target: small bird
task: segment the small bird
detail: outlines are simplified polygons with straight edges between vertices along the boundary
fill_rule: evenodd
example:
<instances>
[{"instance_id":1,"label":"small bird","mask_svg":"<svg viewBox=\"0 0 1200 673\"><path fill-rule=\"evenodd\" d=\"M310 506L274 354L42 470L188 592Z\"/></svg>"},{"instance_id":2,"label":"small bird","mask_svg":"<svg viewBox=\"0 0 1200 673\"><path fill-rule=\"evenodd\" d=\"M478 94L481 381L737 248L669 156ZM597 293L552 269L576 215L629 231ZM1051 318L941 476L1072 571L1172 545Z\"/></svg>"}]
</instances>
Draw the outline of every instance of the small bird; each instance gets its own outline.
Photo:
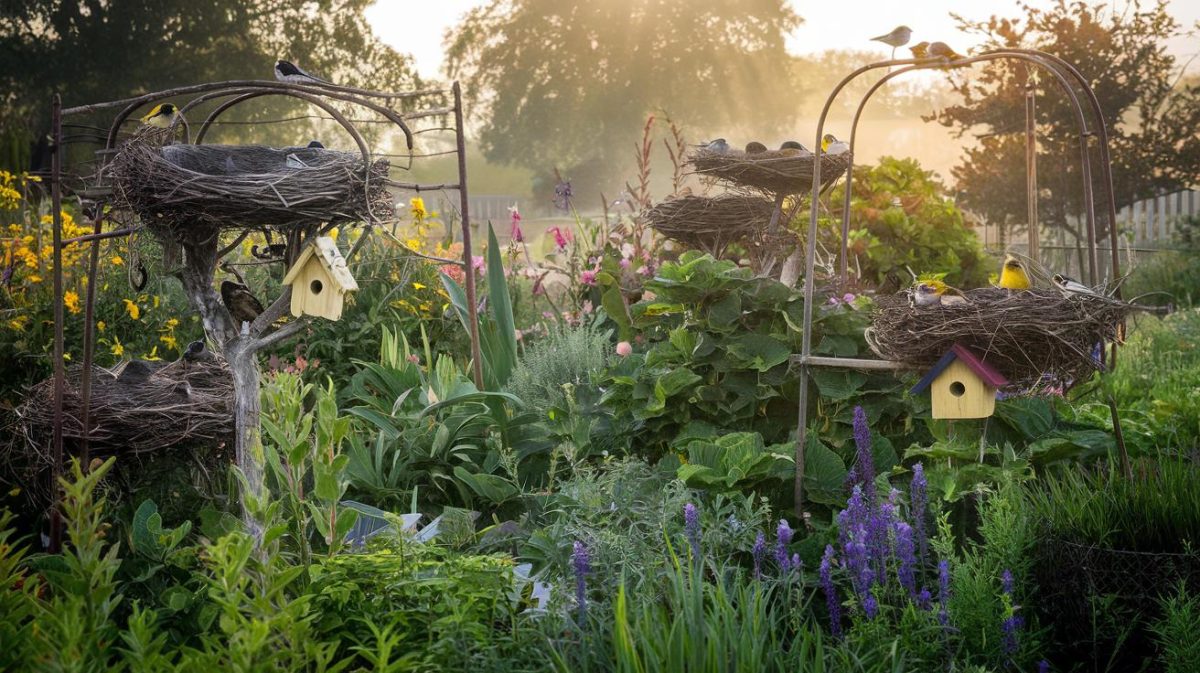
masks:
<instances>
[{"instance_id":1,"label":"small bird","mask_svg":"<svg viewBox=\"0 0 1200 673\"><path fill-rule=\"evenodd\" d=\"M892 47L892 58L894 58L896 49L907 44L911 38L912 32L910 28L904 25L898 26L889 33L871 38L872 41L879 41Z\"/></svg>"},{"instance_id":2,"label":"small bird","mask_svg":"<svg viewBox=\"0 0 1200 673\"><path fill-rule=\"evenodd\" d=\"M325 147L320 141L313 139L307 146L307 148L312 149L325 149Z\"/></svg>"},{"instance_id":3,"label":"small bird","mask_svg":"<svg viewBox=\"0 0 1200 673\"><path fill-rule=\"evenodd\" d=\"M909 292L910 305L914 307L924 307L936 305L941 305L945 306L966 303L970 303L960 290L949 286L939 280L925 280L916 282Z\"/></svg>"},{"instance_id":4,"label":"small bird","mask_svg":"<svg viewBox=\"0 0 1200 673\"><path fill-rule=\"evenodd\" d=\"M330 85L331 83L326 80L319 78L308 73L291 62L284 60L277 60L274 71L276 79L283 82L302 84L319 84Z\"/></svg>"},{"instance_id":5,"label":"small bird","mask_svg":"<svg viewBox=\"0 0 1200 673\"><path fill-rule=\"evenodd\" d=\"M823 136L822 143L822 150L825 154L836 155L849 152L850 148L849 144L836 138L833 134L828 133Z\"/></svg>"},{"instance_id":6,"label":"small bird","mask_svg":"<svg viewBox=\"0 0 1200 673\"><path fill-rule=\"evenodd\" d=\"M1018 259L1011 255L1006 255L1002 268L998 284L999 287L1011 290L1027 290L1031 288L1031 280L1023 264Z\"/></svg>"},{"instance_id":7,"label":"small bird","mask_svg":"<svg viewBox=\"0 0 1200 673\"><path fill-rule=\"evenodd\" d=\"M286 157L286 165L290 168L306 168L309 166L294 153L289 153Z\"/></svg>"},{"instance_id":8,"label":"small bird","mask_svg":"<svg viewBox=\"0 0 1200 673\"><path fill-rule=\"evenodd\" d=\"M122 383L131 384L142 383L149 379L161 366L144 360L133 359L127 363L116 379Z\"/></svg>"},{"instance_id":9,"label":"small bird","mask_svg":"<svg viewBox=\"0 0 1200 673\"><path fill-rule=\"evenodd\" d=\"M1095 290L1071 278L1061 274L1055 274L1052 279L1054 284L1063 292L1064 296L1079 295L1101 296Z\"/></svg>"},{"instance_id":10,"label":"small bird","mask_svg":"<svg viewBox=\"0 0 1200 673\"><path fill-rule=\"evenodd\" d=\"M915 59L925 59L930 57L930 54L928 53L929 43L924 40L909 48Z\"/></svg>"},{"instance_id":11,"label":"small bird","mask_svg":"<svg viewBox=\"0 0 1200 673\"><path fill-rule=\"evenodd\" d=\"M144 116L139 119L144 124L160 128L166 128L170 126L174 120L177 113L177 109L172 103L164 103L155 106Z\"/></svg>"},{"instance_id":12,"label":"small bird","mask_svg":"<svg viewBox=\"0 0 1200 673\"><path fill-rule=\"evenodd\" d=\"M711 152L723 154L728 153L731 149L725 138L718 138L712 141L696 146L700 148Z\"/></svg>"},{"instance_id":13,"label":"small bird","mask_svg":"<svg viewBox=\"0 0 1200 673\"><path fill-rule=\"evenodd\" d=\"M225 279L221 285L220 292L222 300L230 314L238 324L251 322L263 312L263 306L246 285Z\"/></svg>"},{"instance_id":14,"label":"small bird","mask_svg":"<svg viewBox=\"0 0 1200 673\"><path fill-rule=\"evenodd\" d=\"M204 341L200 340L196 340L188 344L188 345L181 358L188 362L207 362L215 360L215 356L211 351L206 348Z\"/></svg>"},{"instance_id":15,"label":"small bird","mask_svg":"<svg viewBox=\"0 0 1200 673\"><path fill-rule=\"evenodd\" d=\"M767 151L767 148L762 142L752 141L745 146L745 154L759 154Z\"/></svg>"},{"instance_id":16,"label":"small bird","mask_svg":"<svg viewBox=\"0 0 1200 673\"><path fill-rule=\"evenodd\" d=\"M956 52L944 42L934 42L928 45L928 56L933 57L944 58L952 61L966 58L965 56Z\"/></svg>"},{"instance_id":17,"label":"small bird","mask_svg":"<svg viewBox=\"0 0 1200 673\"><path fill-rule=\"evenodd\" d=\"M800 142L790 140L783 143L780 147L780 151L789 156L812 157L812 152L805 147Z\"/></svg>"}]
</instances>

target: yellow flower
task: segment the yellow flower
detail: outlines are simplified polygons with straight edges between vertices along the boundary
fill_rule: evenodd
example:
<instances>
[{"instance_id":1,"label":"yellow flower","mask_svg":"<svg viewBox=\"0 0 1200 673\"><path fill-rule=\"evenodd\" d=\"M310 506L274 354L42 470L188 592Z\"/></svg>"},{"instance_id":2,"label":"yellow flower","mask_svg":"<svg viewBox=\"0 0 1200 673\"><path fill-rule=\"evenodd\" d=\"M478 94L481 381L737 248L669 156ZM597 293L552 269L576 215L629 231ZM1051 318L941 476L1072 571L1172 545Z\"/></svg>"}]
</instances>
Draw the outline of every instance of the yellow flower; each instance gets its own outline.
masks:
<instances>
[{"instance_id":1,"label":"yellow flower","mask_svg":"<svg viewBox=\"0 0 1200 673\"><path fill-rule=\"evenodd\" d=\"M423 199L419 197L414 197L410 200L411 212L415 221L419 224L425 219L427 213Z\"/></svg>"},{"instance_id":2,"label":"yellow flower","mask_svg":"<svg viewBox=\"0 0 1200 673\"><path fill-rule=\"evenodd\" d=\"M123 266L124 262L123 258L118 255L115 255L110 258L110 263L115 266Z\"/></svg>"},{"instance_id":3,"label":"yellow flower","mask_svg":"<svg viewBox=\"0 0 1200 673\"><path fill-rule=\"evenodd\" d=\"M106 323L103 321L98 321L96 325L97 330L100 332L104 332L106 328Z\"/></svg>"},{"instance_id":4,"label":"yellow flower","mask_svg":"<svg viewBox=\"0 0 1200 673\"><path fill-rule=\"evenodd\" d=\"M171 318L166 321L165 325L167 329L171 329L172 330L178 326L179 320L175 318Z\"/></svg>"},{"instance_id":5,"label":"yellow flower","mask_svg":"<svg viewBox=\"0 0 1200 673\"><path fill-rule=\"evenodd\" d=\"M419 238L410 238L405 241L405 246L414 251L421 252L421 242Z\"/></svg>"},{"instance_id":6,"label":"yellow flower","mask_svg":"<svg viewBox=\"0 0 1200 673\"><path fill-rule=\"evenodd\" d=\"M118 338L114 337L113 342L110 349L110 353L115 356L120 357L124 355L124 347L120 342Z\"/></svg>"},{"instance_id":7,"label":"yellow flower","mask_svg":"<svg viewBox=\"0 0 1200 673\"><path fill-rule=\"evenodd\" d=\"M329 230L328 235L334 242L336 242L339 234L339 228L335 227Z\"/></svg>"},{"instance_id":8,"label":"yellow flower","mask_svg":"<svg viewBox=\"0 0 1200 673\"><path fill-rule=\"evenodd\" d=\"M151 351L143 356L143 359L149 361L157 361L163 359L157 355L157 346L153 346Z\"/></svg>"},{"instance_id":9,"label":"yellow flower","mask_svg":"<svg viewBox=\"0 0 1200 673\"><path fill-rule=\"evenodd\" d=\"M43 278L39 275L35 274L31 274L26 277L27 282L34 284L42 282Z\"/></svg>"},{"instance_id":10,"label":"yellow flower","mask_svg":"<svg viewBox=\"0 0 1200 673\"><path fill-rule=\"evenodd\" d=\"M77 314L81 311L80 302L80 297L74 290L67 290L64 294L64 305L70 313Z\"/></svg>"},{"instance_id":11,"label":"yellow flower","mask_svg":"<svg viewBox=\"0 0 1200 673\"><path fill-rule=\"evenodd\" d=\"M426 288L427 286L421 283L413 281L412 285L415 290L421 290Z\"/></svg>"},{"instance_id":12,"label":"yellow flower","mask_svg":"<svg viewBox=\"0 0 1200 673\"><path fill-rule=\"evenodd\" d=\"M153 298L153 307L157 309L160 305L161 297L158 295L154 295Z\"/></svg>"},{"instance_id":13,"label":"yellow flower","mask_svg":"<svg viewBox=\"0 0 1200 673\"><path fill-rule=\"evenodd\" d=\"M6 322L9 328L15 331L23 331L29 320L29 315L20 315Z\"/></svg>"},{"instance_id":14,"label":"yellow flower","mask_svg":"<svg viewBox=\"0 0 1200 673\"><path fill-rule=\"evenodd\" d=\"M134 320L140 320L140 307L134 302L128 299L124 299L125 309L129 316Z\"/></svg>"},{"instance_id":15,"label":"yellow flower","mask_svg":"<svg viewBox=\"0 0 1200 673\"><path fill-rule=\"evenodd\" d=\"M160 336L160 339L169 349L174 350L178 350L178 345L176 337L169 334Z\"/></svg>"}]
</instances>

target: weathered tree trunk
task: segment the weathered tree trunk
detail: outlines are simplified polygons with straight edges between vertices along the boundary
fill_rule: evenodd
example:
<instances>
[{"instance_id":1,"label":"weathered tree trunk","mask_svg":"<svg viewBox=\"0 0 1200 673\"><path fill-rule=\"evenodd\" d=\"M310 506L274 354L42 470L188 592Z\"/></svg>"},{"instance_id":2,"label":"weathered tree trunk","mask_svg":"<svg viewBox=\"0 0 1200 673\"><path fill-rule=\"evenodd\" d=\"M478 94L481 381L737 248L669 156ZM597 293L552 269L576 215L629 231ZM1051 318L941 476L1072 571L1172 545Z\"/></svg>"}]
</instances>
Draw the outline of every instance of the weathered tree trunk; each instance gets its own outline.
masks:
<instances>
[{"instance_id":1,"label":"weathered tree trunk","mask_svg":"<svg viewBox=\"0 0 1200 673\"><path fill-rule=\"evenodd\" d=\"M235 448L236 461L245 478L252 495L257 498L262 495L264 458L261 441L260 418L260 373L257 358L256 340L247 336L239 336L226 343L222 349L229 366L233 382L234 402Z\"/></svg>"}]
</instances>

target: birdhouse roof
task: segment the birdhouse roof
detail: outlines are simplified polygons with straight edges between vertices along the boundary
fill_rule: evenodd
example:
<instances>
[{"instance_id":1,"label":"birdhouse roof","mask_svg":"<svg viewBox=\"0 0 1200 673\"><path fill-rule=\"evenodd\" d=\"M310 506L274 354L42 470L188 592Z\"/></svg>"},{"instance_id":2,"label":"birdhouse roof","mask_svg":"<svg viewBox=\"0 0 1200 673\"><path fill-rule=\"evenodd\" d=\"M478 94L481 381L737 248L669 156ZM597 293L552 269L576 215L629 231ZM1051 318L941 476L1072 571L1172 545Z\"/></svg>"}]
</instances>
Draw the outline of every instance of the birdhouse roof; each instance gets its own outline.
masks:
<instances>
[{"instance_id":1,"label":"birdhouse roof","mask_svg":"<svg viewBox=\"0 0 1200 673\"><path fill-rule=\"evenodd\" d=\"M972 350L960 344L954 344L911 390L909 394L917 394L928 388L950 363L957 359L965 364L988 385L994 388L999 388L1008 384L1007 379Z\"/></svg>"},{"instance_id":2,"label":"birdhouse roof","mask_svg":"<svg viewBox=\"0 0 1200 673\"><path fill-rule=\"evenodd\" d=\"M299 257L289 270L282 281L285 285L291 283L305 266L315 259L319 262L333 283L342 291L358 290L357 283L349 271L345 259L341 254L332 238L325 236L316 237L312 244L305 246Z\"/></svg>"}]
</instances>

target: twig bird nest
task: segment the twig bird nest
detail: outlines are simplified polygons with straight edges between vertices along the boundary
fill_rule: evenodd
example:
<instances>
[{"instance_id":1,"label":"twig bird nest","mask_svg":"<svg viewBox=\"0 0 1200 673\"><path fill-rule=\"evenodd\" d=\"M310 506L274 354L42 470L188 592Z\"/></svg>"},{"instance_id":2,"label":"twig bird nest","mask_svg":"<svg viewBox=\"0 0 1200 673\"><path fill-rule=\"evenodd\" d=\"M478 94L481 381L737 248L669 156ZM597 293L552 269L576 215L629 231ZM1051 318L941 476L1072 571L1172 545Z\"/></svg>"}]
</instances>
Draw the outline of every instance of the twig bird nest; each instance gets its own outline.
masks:
<instances>
[{"instance_id":1,"label":"twig bird nest","mask_svg":"<svg viewBox=\"0 0 1200 673\"><path fill-rule=\"evenodd\" d=\"M1115 299L1094 295L1064 294L1057 290L1037 289L1011 292L997 287L964 291L967 302L913 308L904 294L877 297L873 324L866 334L867 342L880 357L919 366L932 366L957 342L977 351L1017 387L1029 386L1048 374L1063 382L1081 382L1102 366L1095 356L1097 345L1115 340L1123 320L1137 307Z\"/></svg>"},{"instance_id":2,"label":"twig bird nest","mask_svg":"<svg viewBox=\"0 0 1200 673\"><path fill-rule=\"evenodd\" d=\"M162 233L177 234L198 228L294 227L329 222L384 220L392 216L392 199L383 184L389 168L386 160L375 161L367 168L361 154L320 148L175 144L163 145L164 135L158 130L146 130L125 143L104 170L115 184L116 204L135 211L147 226Z\"/></svg>"},{"instance_id":3,"label":"twig bird nest","mask_svg":"<svg viewBox=\"0 0 1200 673\"><path fill-rule=\"evenodd\" d=\"M738 152L723 153L702 149L691 154L688 160L697 174L708 175L733 183L778 194L796 194L811 191L815 158L811 153L794 150L778 150L749 154ZM823 189L831 184L846 171L851 155L847 153L832 155L826 154L821 157L821 185Z\"/></svg>"},{"instance_id":4,"label":"twig bird nest","mask_svg":"<svg viewBox=\"0 0 1200 673\"><path fill-rule=\"evenodd\" d=\"M117 373L98 367L92 372L90 448L93 454L114 454L125 455L156 451L180 445L228 440L233 434L233 405L232 380L225 361L207 351L200 360L181 360L168 364L135 360L128 363ZM43 463L50 463L49 448L53 422L53 378L35 384L17 411L20 424L28 440L27 444ZM82 409L79 386L82 367L76 366L67 371L63 405L63 435L69 442L83 438Z\"/></svg>"},{"instance_id":5,"label":"twig bird nest","mask_svg":"<svg viewBox=\"0 0 1200 673\"><path fill-rule=\"evenodd\" d=\"M774 207L772 203L760 197L730 194L714 197L686 196L658 203L644 215L650 226L666 237L679 242L688 247L701 250L719 258L730 244L755 242L766 232Z\"/></svg>"}]
</instances>

